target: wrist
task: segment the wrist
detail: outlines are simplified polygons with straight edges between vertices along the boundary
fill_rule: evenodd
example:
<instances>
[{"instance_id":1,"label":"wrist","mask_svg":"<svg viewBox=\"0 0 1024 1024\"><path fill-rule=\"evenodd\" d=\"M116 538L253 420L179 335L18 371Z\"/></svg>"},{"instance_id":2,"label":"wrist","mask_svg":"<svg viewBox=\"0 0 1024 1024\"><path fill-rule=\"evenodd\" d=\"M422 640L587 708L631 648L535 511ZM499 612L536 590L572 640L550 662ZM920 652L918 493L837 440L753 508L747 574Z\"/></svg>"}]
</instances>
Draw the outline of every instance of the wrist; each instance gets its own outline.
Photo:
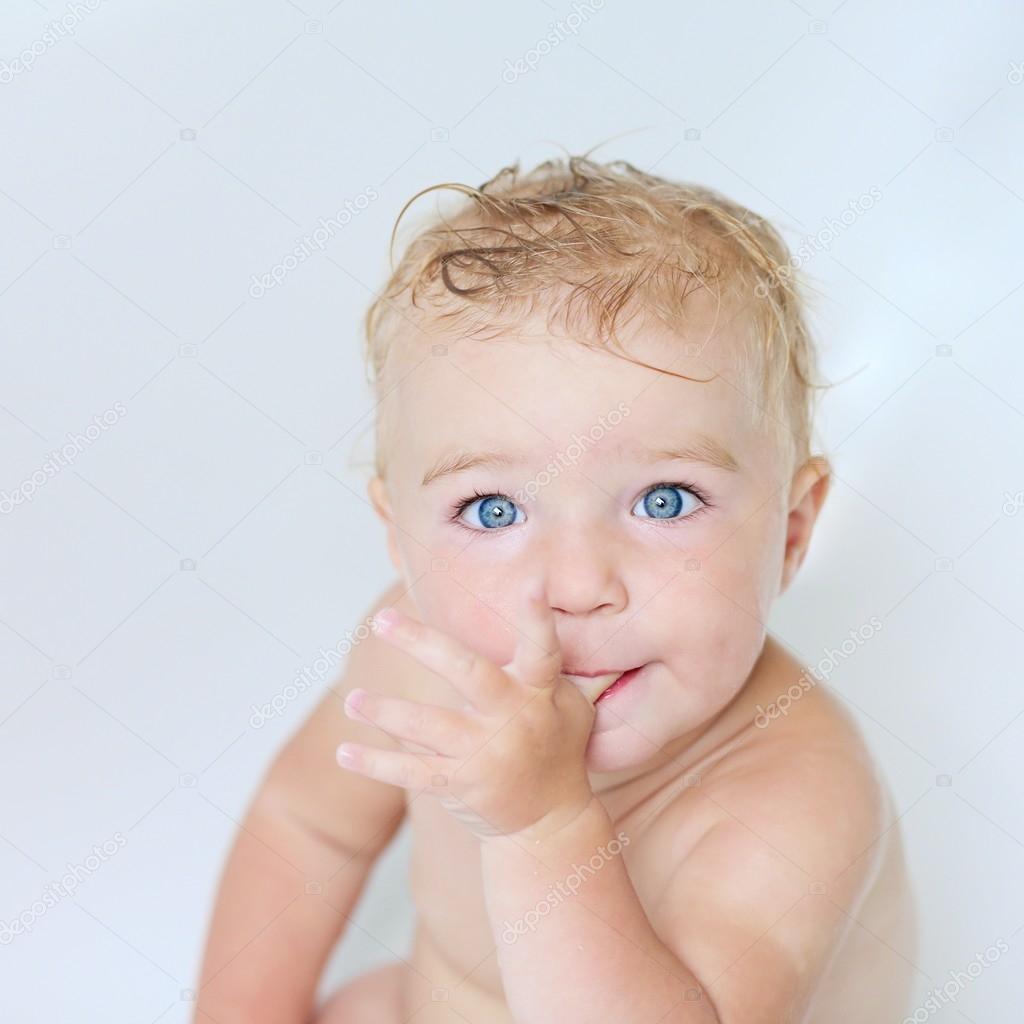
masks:
<instances>
[{"instance_id":1,"label":"wrist","mask_svg":"<svg viewBox=\"0 0 1024 1024\"><path fill-rule=\"evenodd\" d=\"M574 797L558 804L530 825L514 832L501 834L487 841L501 840L512 841L521 846L531 847L549 843L570 832L582 821L597 811L605 815L604 807L589 787Z\"/></svg>"}]
</instances>

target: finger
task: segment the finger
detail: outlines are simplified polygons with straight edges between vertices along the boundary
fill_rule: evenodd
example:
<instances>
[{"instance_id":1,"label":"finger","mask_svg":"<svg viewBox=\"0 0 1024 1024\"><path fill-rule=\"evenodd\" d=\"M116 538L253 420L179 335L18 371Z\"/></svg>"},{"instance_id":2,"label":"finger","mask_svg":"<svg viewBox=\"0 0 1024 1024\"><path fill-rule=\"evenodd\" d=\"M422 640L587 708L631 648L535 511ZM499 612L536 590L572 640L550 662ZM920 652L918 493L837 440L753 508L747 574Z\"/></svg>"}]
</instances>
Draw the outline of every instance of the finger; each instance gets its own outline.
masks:
<instances>
[{"instance_id":1,"label":"finger","mask_svg":"<svg viewBox=\"0 0 1024 1024\"><path fill-rule=\"evenodd\" d=\"M539 578L530 586L517 612L516 626L520 634L511 668L516 677L526 684L539 688L553 687L558 678L562 661L554 614L549 604L543 579Z\"/></svg>"},{"instance_id":2,"label":"finger","mask_svg":"<svg viewBox=\"0 0 1024 1024\"><path fill-rule=\"evenodd\" d=\"M409 753L387 751L363 745L346 742L339 746L336 753L337 762L342 767L373 779L410 790L428 790L434 792L447 792L451 770L446 759Z\"/></svg>"},{"instance_id":3,"label":"finger","mask_svg":"<svg viewBox=\"0 0 1024 1024\"><path fill-rule=\"evenodd\" d=\"M383 696L360 688L354 688L347 696L343 706L349 716L369 722L390 735L428 748L436 753L460 757L470 748L469 723L463 714L443 708L402 699Z\"/></svg>"},{"instance_id":4,"label":"finger","mask_svg":"<svg viewBox=\"0 0 1024 1024\"><path fill-rule=\"evenodd\" d=\"M498 702L505 690L500 670L489 661L448 634L402 613L393 607L376 613L374 619L381 637L409 654L422 664L448 681L472 706L482 711Z\"/></svg>"}]
</instances>

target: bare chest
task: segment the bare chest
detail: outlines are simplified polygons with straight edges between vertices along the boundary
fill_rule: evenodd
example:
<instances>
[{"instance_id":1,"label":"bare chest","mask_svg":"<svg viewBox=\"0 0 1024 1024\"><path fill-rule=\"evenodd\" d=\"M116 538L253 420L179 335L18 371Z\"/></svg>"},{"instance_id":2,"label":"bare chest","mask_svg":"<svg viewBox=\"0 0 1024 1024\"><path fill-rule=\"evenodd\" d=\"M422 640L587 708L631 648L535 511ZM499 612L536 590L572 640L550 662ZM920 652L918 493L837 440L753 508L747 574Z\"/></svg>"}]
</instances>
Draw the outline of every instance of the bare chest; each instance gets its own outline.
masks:
<instances>
[{"instance_id":1,"label":"bare chest","mask_svg":"<svg viewBox=\"0 0 1024 1024\"><path fill-rule=\"evenodd\" d=\"M479 842L435 801L424 798L412 800L408 809L412 838L409 885L417 916L417 950L428 950L423 959L441 958L451 969L452 977L465 978L489 994L500 995L502 988L496 953L498 940L488 915L482 876ZM620 854L641 904L654 924L659 898L669 879L672 866L678 863L681 844L698 841L704 815L695 799L689 820L685 813L690 801L678 794L687 785L681 773L665 778L655 790L605 802L616 833L623 832L629 837Z\"/></svg>"}]
</instances>

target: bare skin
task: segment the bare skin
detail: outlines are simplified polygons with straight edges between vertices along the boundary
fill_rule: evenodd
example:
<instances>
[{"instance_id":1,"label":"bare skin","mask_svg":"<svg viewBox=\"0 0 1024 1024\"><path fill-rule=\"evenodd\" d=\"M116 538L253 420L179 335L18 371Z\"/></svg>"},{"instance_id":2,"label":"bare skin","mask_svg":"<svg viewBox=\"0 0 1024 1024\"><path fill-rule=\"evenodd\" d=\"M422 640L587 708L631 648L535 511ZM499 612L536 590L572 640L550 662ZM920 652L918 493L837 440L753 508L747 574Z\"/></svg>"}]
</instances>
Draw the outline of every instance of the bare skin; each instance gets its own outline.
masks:
<instances>
[{"instance_id":1,"label":"bare skin","mask_svg":"<svg viewBox=\"0 0 1024 1024\"><path fill-rule=\"evenodd\" d=\"M772 603L796 576L828 488L827 466L814 459L794 466L752 416L733 336L701 321L696 304L693 328L703 345L699 366L676 361L681 340L650 324L632 339L641 366L598 352L548 346L519 336L491 345L461 347L449 338L445 357L409 363L391 395L389 469L369 486L400 580L370 608L395 607L497 666L508 663L516 637L510 626L528 580L543 572L568 684L596 703L599 687L587 674L643 666L645 672L620 699L599 702L582 761L594 812L560 830L546 849L562 867L589 854L588 837L622 833L630 840L608 866L515 947L517 962L502 945L489 905L533 906L530 874L470 831L432 796L374 776L372 758L357 769L334 762L339 743L398 757L428 748L373 723L384 698L406 703L425 724L436 709L462 711L453 682L373 633L353 649L341 680L283 750L257 794L227 864L204 958L196 1020L225 1024L359 1024L362 1020L427 1024L534 1024L561 998L560 1024L603 1019L613 998L647 998L667 971L666 993L687 996L649 1024L755 1024L899 1021L913 958L901 854L886 792L852 719L822 685L810 688L781 716L758 727L758 715L804 675L802 666L764 626ZM411 888L417 916L416 942L405 958L354 980L316 1010L313 995L327 954L343 932L375 861L407 817L414 837ZM472 492L512 497L543 478L534 496L501 505L500 530L451 509ZM548 460L618 407L628 410L575 461L543 479ZM524 461L477 464L428 480L454 449L514 451ZM687 515L654 522L647 498L656 486L664 508L677 503ZM567 1000L564 983L588 970L591 978ZM708 378L697 382L661 375L651 365ZM343 702L356 689L366 693L357 711ZM510 1014L510 991L529 1011ZM631 963L621 977L607 965Z\"/></svg>"},{"instance_id":2,"label":"bare skin","mask_svg":"<svg viewBox=\"0 0 1024 1024\"><path fill-rule=\"evenodd\" d=\"M650 921L668 933L672 923L662 917L668 868L682 857L684 889L688 870L695 890L708 884L707 867L728 856L728 850L708 848L708 860L693 853L715 825L730 824L743 807L747 826L761 834L765 854L815 848L815 858L793 873L807 884L796 900L831 904L833 918L849 922L813 998L800 1024L899 1022L907 1011L912 968L914 915L907 891L902 849L886 796L874 778L861 736L838 699L821 686L809 690L787 715L760 729L754 725L758 705L766 706L800 677L801 665L771 636L744 690L689 752L647 777L599 793L618 830L623 828L633 839L622 855ZM413 797L405 802L414 832L410 883L418 924L411 954L350 981L327 1001L314 1019L317 1024L352 1024L364 1020L426 1024L515 1024L504 1003L493 938L484 905L476 843L431 800ZM771 814L756 810L767 799L785 799L775 788L793 762L802 758L807 775L817 780L817 793L794 787L794 798L828 801L837 783L870 795L857 837L828 838L828 819L806 820L798 827L772 828ZM427 702L442 704L449 700L442 681L410 664L405 687ZM738 960L752 953L740 947L725 954L709 975L709 992L721 996L729 990L732 952ZM398 585L381 601L414 612ZM833 827L846 817L838 806ZM799 917L801 902L788 915Z\"/></svg>"}]
</instances>

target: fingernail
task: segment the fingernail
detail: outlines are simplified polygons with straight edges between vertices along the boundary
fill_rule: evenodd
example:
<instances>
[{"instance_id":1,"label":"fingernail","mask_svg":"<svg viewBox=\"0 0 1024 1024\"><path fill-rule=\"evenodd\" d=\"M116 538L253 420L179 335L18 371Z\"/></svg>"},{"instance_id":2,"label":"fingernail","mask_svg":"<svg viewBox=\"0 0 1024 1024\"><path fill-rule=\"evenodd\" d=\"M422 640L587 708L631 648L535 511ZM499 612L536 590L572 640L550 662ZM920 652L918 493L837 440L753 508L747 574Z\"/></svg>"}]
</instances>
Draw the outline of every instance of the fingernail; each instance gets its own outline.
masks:
<instances>
[{"instance_id":1,"label":"fingernail","mask_svg":"<svg viewBox=\"0 0 1024 1024\"><path fill-rule=\"evenodd\" d=\"M336 758L339 764L343 766L353 765L355 758L354 752L343 745L338 748L336 754Z\"/></svg>"},{"instance_id":2,"label":"fingernail","mask_svg":"<svg viewBox=\"0 0 1024 1024\"><path fill-rule=\"evenodd\" d=\"M345 707L351 709L358 709L363 697L364 691L359 688L354 688L346 697L344 704Z\"/></svg>"},{"instance_id":3,"label":"fingernail","mask_svg":"<svg viewBox=\"0 0 1024 1024\"><path fill-rule=\"evenodd\" d=\"M393 606L379 610L374 616L374 620L380 630L386 631L390 628L398 625L403 617Z\"/></svg>"}]
</instances>

